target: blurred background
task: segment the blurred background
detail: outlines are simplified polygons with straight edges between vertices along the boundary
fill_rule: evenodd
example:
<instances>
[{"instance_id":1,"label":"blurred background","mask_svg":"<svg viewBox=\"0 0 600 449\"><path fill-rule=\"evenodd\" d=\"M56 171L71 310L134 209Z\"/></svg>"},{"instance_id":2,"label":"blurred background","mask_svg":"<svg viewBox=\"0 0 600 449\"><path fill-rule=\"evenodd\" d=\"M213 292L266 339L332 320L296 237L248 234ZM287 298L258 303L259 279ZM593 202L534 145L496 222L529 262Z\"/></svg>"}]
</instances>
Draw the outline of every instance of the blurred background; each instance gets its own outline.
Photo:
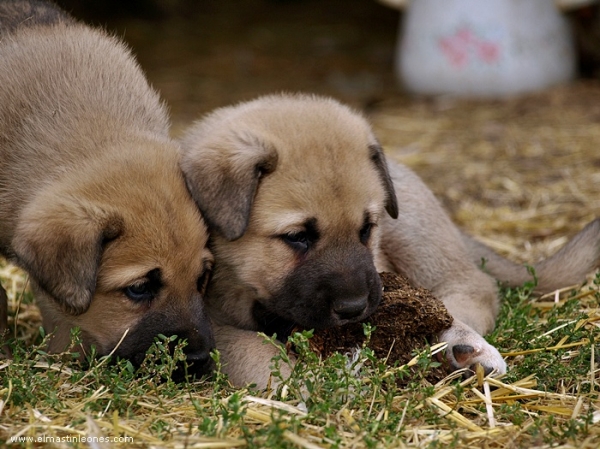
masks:
<instances>
[{"instance_id":1,"label":"blurred background","mask_svg":"<svg viewBox=\"0 0 600 449\"><path fill-rule=\"evenodd\" d=\"M170 105L176 123L217 107L277 91L304 91L332 95L361 107L379 101L396 92L392 64L399 12L370 0L110 0L64 0L57 2L78 17L113 30L131 44L149 78Z\"/></svg>"},{"instance_id":2,"label":"blurred background","mask_svg":"<svg viewBox=\"0 0 600 449\"><path fill-rule=\"evenodd\" d=\"M179 134L191 121L217 107L275 92L311 92L332 96L366 113L390 158L412 167L436 193L456 222L503 253L518 261L530 261L555 250L568 236L600 213L600 14L597 4L585 2L557 13L570 28L574 71L568 80L528 92L485 98L473 98L441 93L416 93L398 81L398 38L408 14L407 7L398 10L373 0L58 0L59 4L81 20L108 28L129 42L153 86L159 91L171 110L174 136ZM469 30L460 24L444 44L443 50L459 57L462 47L478 44L488 59L499 55L487 44L501 33L497 27L476 26ZM461 0L439 0L438 5L449 8ZM415 53L412 65L417 67L426 54ZM420 31L432 24L433 16L417 26ZM525 37L517 37L515 46L522 51ZM529 20L525 28L533 29L537 20ZM434 75L442 79L447 73L440 71Z\"/></svg>"}]
</instances>

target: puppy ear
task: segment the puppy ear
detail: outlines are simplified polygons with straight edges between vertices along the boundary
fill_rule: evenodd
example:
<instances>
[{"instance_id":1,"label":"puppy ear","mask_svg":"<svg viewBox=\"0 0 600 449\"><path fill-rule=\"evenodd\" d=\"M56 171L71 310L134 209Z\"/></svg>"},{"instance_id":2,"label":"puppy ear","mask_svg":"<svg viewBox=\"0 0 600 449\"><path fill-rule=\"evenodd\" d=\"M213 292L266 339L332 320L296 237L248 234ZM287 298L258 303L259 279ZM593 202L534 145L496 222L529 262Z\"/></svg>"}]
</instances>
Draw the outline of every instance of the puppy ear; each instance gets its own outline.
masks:
<instances>
[{"instance_id":1,"label":"puppy ear","mask_svg":"<svg viewBox=\"0 0 600 449\"><path fill-rule=\"evenodd\" d=\"M12 242L17 263L25 269L38 285L52 296L66 312L75 315L83 314L88 308L94 294L98 267L100 261L103 244L121 234L124 228L122 217L111 211L70 198L57 197L50 199L45 196L35 201L23 211Z\"/></svg>"},{"instance_id":2,"label":"puppy ear","mask_svg":"<svg viewBox=\"0 0 600 449\"><path fill-rule=\"evenodd\" d=\"M211 137L197 136L193 130L182 140L183 154L181 164L190 191L209 226L230 241L240 238L246 230L255 194L261 177L275 170L278 158L276 148L264 139L249 131Z\"/></svg>"},{"instance_id":3,"label":"puppy ear","mask_svg":"<svg viewBox=\"0 0 600 449\"><path fill-rule=\"evenodd\" d=\"M380 145L377 144L369 146L371 159L374 163L376 168L380 174L380 178L384 186L386 193L386 202L385 206L386 210L391 217L395 219L398 217L398 209L397 198L393 182L390 176L386 160Z\"/></svg>"}]
</instances>

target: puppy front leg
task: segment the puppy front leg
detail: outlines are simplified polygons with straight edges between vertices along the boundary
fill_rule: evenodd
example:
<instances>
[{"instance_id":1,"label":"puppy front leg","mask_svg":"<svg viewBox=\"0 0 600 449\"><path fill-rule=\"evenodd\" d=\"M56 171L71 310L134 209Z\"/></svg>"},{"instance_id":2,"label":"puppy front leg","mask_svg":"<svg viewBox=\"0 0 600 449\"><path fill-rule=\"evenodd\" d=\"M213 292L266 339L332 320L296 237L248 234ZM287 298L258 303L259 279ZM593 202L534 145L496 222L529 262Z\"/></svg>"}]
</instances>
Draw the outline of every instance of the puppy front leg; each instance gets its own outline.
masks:
<instances>
[{"instance_id":1,"label":"puppy front leg","mask_svg":"<svg viewBox=\"0 0 600 449\"><path fill-rule=\"evenodd\" d=\"M447 353L449 362L457 368L468 367L478 362L483 364L486 371L506 372L506 364L498 352L481 337L493 329L499 309L499 302L496 281L481 271L471 260L459 232L434 196L417 175L406 167L390 162L389 167L396 192L400 216L395 221L387 217L382 220L381 247L383 263L397 272L406 275L415 285L427 288L443 302L455 320L453 326L439 337L450 344Z\"/></svg>"},{"instance_id":2,"label":"puppy front leg","mask_svg":"<svg viewBox=\"0 0 600 449\"><path fill-rule=\"evenodd\" d=\"M274 388L277 383L271 376L271 359L279 354L279 349L268 343L255 331L246 330L224 325L212 324L216 347L220 353L223 372L228 375L230 382L236 387L245 387L251 384L255 384L257 390L264 390L270 385ZM291 375L291 367L283 362L279 368L284 379Z\"/></svg>"}]
</instances>

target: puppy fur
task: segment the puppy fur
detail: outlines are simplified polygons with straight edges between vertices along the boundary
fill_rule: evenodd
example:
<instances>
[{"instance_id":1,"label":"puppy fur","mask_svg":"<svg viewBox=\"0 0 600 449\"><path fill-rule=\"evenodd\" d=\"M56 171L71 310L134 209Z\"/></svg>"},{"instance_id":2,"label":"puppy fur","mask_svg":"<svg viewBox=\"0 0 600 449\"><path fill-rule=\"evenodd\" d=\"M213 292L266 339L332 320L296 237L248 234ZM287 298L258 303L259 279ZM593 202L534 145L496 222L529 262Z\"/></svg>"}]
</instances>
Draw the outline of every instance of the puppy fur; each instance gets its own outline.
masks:
<instances>
[{"instance_id":1,"label":"puppy fur","mask_svg":"<svg viewBox=\"0 0 600 449\"><path fill-rule=\"evenodd\" d=\"M108 354L125 334L115 354L139 362L157 334L177 335L188 340L188 358L199 373L210 369L209 352L214 342L201 297L213 259L206 246L208 235L203 219L190 196L178 165L179 146L168 137L168 116L156 93L151 89L128 49L116 38L76 22L54 6L40 2L9 1L0 3L0 212L0 254L28 271L46 331L54 333L49 345L50 352L64 351L69 344L71 328L80 327L85 352L94 344L100 354ZM0 315L6 320L6 294L0 289Z\"/></svg>"},{"instance_id":2,"label":"puppy fur","mask_svg":"<svg viewBox=\"0 0 600 449\"><path fill-rule=\"evenodd\" d=\"M259 389L269 385L270 361L278 349L264 344L257 331L285 336L296 323L307 328L329 327L365 318L376 308L382 294L376 272L385 270L405 274L416 285L428 288L444 302L456 322L438 338L448 342L447 358L456 369L480 363L489 371L505 372L507 366L497 350L481 337L493 329L499 306L496 278L516 286L530 279L526 269L506 260L458 230L425 184L409 169L396 163L387 163L365 118L331 99L308 96L277 95L264 97L238 106L219 109L193 125L182 139L182 165L190 190L212 230L210 245L215 255L215 271L207 292L207 309L213 321L217 348L229 379L239 387L253 382ZM545 290L578 282L600 264L600 220L595 220L551 259L536 265L540 289ZM488 261L485 273L480 269L482 257Z\"/></svg>"}]
</instances>

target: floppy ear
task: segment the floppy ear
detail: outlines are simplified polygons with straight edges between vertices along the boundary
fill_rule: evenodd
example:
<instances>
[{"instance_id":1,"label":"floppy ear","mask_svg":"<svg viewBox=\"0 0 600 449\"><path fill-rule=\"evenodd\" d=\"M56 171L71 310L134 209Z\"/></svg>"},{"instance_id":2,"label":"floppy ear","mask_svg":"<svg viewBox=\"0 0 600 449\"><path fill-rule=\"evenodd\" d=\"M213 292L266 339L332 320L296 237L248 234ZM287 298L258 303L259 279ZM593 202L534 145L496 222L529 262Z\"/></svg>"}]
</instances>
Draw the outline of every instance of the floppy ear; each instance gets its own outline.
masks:
<instances>
[{"instance_id":1,"label":"floppy ear","mask_svg":"<svg viewBox=\"0 0 600 449\"><path fill-rule=\"evenodd\" d=\"M83 314L88 308L95 291L97 272L103 245L106 241L114 239L124 230L122 217L111 211L70 198L58 197L50 199L45 196L30 204L23 212L12 242L17 263L25 269L38 285L52 296L66 312L75 315Z\"/></svg>"},{"instance_id":2,"label":"floppy ear","mask_svg":"<svg viewBox=\"0 0 600 449\"><path fill-rule=\"evenodd\" d=\"M226 136L218 136L214 138L200 138L196 140L193 132L182 141L183 153L181 165L190 191L209 226L230 241L240 238L246 230L254 197L261 177L275 170L278 157L275 147L264 139L248 131L244 133L232 133Z\"/></svg>"},{"instance_id":3,"label":"floppy ear","mask_svg":"<svg viewBox=\"0 0 600 449\"><path fill-rule=\"evenodd\" d=\"M386 210L391 217L395 219L398 217L398 207L396 194L393 182L390 176L386 160L381 147L378 144L369 146L371 159L375 165L375 166L378 171L386 193L386 202L385 206Z\"/></svg>"}]
</instances>

